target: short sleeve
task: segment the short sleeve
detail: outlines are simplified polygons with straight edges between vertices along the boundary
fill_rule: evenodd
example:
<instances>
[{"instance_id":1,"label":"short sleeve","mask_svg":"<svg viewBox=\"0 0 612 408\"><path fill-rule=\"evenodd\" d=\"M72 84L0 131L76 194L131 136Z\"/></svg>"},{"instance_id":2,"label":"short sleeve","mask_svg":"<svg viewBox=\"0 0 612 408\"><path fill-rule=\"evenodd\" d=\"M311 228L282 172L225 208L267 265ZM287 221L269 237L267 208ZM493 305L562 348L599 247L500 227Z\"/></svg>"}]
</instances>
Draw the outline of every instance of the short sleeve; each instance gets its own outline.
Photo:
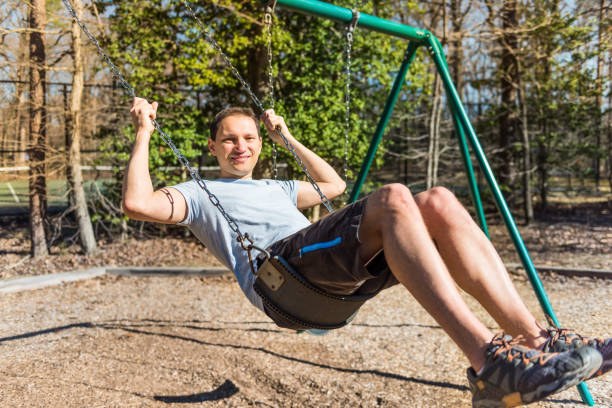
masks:
<instances>
[{"instance_id":1,"label":"short sleeve","mask_svg":"<svg viewBox=\"0 0 612 408\"><path fill-rule=\"evenodd\" d=\"M280 185L284 192L289 196L293 203L293 204L297 206L297 202L298 190L299 182L296 180L277 180L276 182Z\"/></svg>"},{"instance_id":2,"label":"short sleeve","mask_svg":"<svg viewBox=\"0 0 612 408\"><path fill-rule=\"evenodd\" d=\"M181 225L190 225L194 221L195 217L200 211L199 189L198 189L196 184L192 181L188 181L177 185L171 186L182 194L185 200L187 207L187 217L182 221L177 224Z\"/></svg>"}]
</instances>

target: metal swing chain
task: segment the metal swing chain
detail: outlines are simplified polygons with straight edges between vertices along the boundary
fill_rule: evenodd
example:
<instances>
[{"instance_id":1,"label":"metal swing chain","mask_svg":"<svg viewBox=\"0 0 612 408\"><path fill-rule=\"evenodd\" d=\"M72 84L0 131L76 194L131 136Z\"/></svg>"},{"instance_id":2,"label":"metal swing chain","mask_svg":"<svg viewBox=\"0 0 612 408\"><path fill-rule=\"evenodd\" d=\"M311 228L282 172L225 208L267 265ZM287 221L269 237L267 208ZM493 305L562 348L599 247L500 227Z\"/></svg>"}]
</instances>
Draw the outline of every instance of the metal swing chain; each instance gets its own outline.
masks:
<instances>
[{"instance_id":1,"label":"metal swing chain","mask_svg":"<svg viewBox=\"0 0 612 408\"><path fill-rule=\"evenodd\" d=\"M345 102L345 138L344 153L343 170L345 183L348 183L348 160L349 146L350 124L350 106L351 98L350 94L351 78L351 54L353 39L353 33L361 14L357 10L352 10L352 19L346 30L346 38L347 38L345 51L346 55L346 64L345 71L346 79Z\"/></svg>"},{"instance_id":2,"label":"metal swing chain","mask_svg":"<svg viewBox=\"0 0 612 408\"><path fill-rule=\"evenodd\" d=\"M275 108L274 85L272 59L272 34L271 30L272 26L274 9L276 0L270 5L266 6L266 9L264 17L264 23L266 28L267 50L268 80L268 98L271 108ZM278 168L277 163L278 153L276 143L272 141L273 176L274 181L278 179Z\"/></svg>"},{"instance_id":3,"label":"metal swing chain","mask_svg":"<svg viewBox=\"0 0 612 408\"><path fill-rule=\"evenodd\" d=\"M211 202L220 212L228 224L230 228L237 236L237 240L248 253L249 263L252 272L256 275L251 252L254 248L263 253L269 258L269 254L265 249L255 246L248 233L242 234L237 224L224 209L219 200L208 188L196 169L192 168L187 159L175 145L169 135L164 132L156 120L152 120L152 123L161 136L165 143L169 146L180 162L189 172L193 180L197 183L200 188L206 192ZM82 30L96 47L99 54L106 62L110 67L112 72L131 97L136 98L134 90L129 83L125 80L117 66L113 64L110 58L102 48L97 40L88 30L76 13L68 0L61 0L69 12L77 22ZM292 154L305 173L313 187L319 194L323 203L331 213L333 211L328 200L311 176L292 146L280 130L276 131ZM211 46L220 53L241 83L253 101L263 113L264 110L262 105L246 83L214 40L206 30L204 30ZM200 25L204 27L197 17L185 2L183 1Z\"/></svg>"},{"instance_id":4,"label":"metal swing chain","mask_svg":"<svg viewBox=\"0 0 612 408\"><path fill-rule=\"evenodd\" d=\"M256 274L253 264L251 250L256 249L265 254L269 258L269 253L264 249L257 247L253 242L248 233L243 234L240 230L237 224L225 210L216 196L208 188L196 169L191 166L188 160L178 148L174 144L170 136L163 131L157 121L153 118L152 123L161 136L163 141L169 146L180 162L189 172L192 178L202 190L206 192L210 201L219 211L227 222L230 228L237 236L237 240L241 245L243 249L247 251L250 265L252 272ZM96 38L89 32L87 28L75 12L68 0L62 0L69 12L86 35L96 47L99 54L106 62L109 66L114 74L130 96L134 98L136 97L133 87L125 80L117 66L113 64L110 58L102 48Z\"/></svg>"},{"instance_id":5,"label":"metal swing chain","mask_svg":"<svg viewBox=\"0 0 612 408\"><path fill-rule=\"evenodd\" d=\"M262 104L238 71L234 66L210 33L186 1L182 1L189 13L199 26L201 31L204 32L204 38L215 51L218 52L233 74L239 81L253 102L260 110L261 113L266 112ZM280 137L286 147L291 153L305 174L308 180L320 197L323 204L331 214L334 211L328 199L312 177L300 158L292 145L283 134L278 126L275 130L276 134Z\"/></svg>"}]
</instances>

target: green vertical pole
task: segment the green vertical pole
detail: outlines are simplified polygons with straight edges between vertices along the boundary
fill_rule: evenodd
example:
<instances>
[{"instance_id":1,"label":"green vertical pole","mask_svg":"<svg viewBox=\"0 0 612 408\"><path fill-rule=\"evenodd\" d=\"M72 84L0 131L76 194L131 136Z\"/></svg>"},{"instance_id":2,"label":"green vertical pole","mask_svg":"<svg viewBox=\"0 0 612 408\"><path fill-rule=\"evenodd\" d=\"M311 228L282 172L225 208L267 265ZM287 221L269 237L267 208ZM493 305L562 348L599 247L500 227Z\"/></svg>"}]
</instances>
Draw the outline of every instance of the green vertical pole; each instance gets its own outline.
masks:
<instances>
[{"instance_id":1,"label":"green vertical pole","mask_svg":"<svg viewBox=\"0 0 612 408\"><path fill-rule=\"evenodd\" d=\"M480 195L469 153L464 130L458 116L457 111L449 99L449 104L451 111L455 128L457 135L463 160L467 175L468 175L468 183L472 197L477 217L481 228L488 238L490 238Z\"/></svg>"},{"instance_id":2,"label":"green vertical pole","mask_svg":"<svg viewBox=\"0 0 612 408\"><path fill-rule=\"evenodd\" d=\"M396 102L398 98L408 70L414 58L419 45L413 42L410 42L398 73L395 79L389 96L387 100L381 117L379 121L373 137L370 144L368 151L361 168L356 182L350 195L349 200L351 203L356 201L360 193L366 178L387 125Z\"/></svg>"},{"instance_id":3,"label":"green vertical pole","mask_svg":"<svg viewBox=\"0 0 612 408\"><path fill-rule=\"evenodd\" d=\"M489 185L499 209L531 283L541 306L545 313L551 318L555 325L559 328L559 323L528 252L521 237L517 227L505 201L481 146L450 77L441 45L435 36L430 36L428 40L428 46L446 89L447 96L455 108L462 126L467 132L467 136ZM594 401L585 383L578 384L578 389L584 402L593 407Z\"/></svg>"}]
</instances>

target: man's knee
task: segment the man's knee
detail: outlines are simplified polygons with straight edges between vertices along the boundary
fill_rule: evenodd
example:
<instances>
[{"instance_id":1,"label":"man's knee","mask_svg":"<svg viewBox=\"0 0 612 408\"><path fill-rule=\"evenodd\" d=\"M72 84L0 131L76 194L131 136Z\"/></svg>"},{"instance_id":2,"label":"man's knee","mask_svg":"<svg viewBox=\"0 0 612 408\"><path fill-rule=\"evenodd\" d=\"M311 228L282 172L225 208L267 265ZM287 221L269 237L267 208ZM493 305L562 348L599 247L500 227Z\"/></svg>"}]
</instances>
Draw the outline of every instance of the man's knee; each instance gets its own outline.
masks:
<instances>
[{"instance_id":1,"label":"man's knee","mask_svg":"<svg viewBox=\"0 0 612 408\"><path fill-rule=\"evenodd\" d=\"M382 216L389 215L393 216L408 211L418 211L413 195L407 187L398 183L386 185L380 188L371 196L373 206Z\"/></svg>"},{"instance_id":2,"label":"man's knee","mask_svg":"<svg viewBox=\"0 0 612 408\"><path fill-rule=\"evenodd\" d=\"M444 187L436 187L419 194L416 198L417 205L422 213L426 216L431 216L440 221L457 219L459 217L469 216L464 208L453 193Z\"/></svg>"}]
</instances>

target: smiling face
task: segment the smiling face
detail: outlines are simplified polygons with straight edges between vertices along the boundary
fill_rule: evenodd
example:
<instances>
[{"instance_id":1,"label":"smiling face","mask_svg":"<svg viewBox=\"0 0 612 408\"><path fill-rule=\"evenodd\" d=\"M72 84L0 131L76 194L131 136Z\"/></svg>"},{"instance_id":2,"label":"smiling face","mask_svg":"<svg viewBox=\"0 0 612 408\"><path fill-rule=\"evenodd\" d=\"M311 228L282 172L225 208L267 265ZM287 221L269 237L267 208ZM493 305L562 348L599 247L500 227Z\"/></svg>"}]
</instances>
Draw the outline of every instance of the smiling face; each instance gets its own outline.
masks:
<instances>
[{"instance_id":1,"label":"smiling face","mask_svg":"<svg viewBox=\"0 0 612 408\"><path fill-rule=\"evenodd\" d=\"M219 124L215 139L208 139L208 144L211 154L216 157L220 167L220 177L224 178L247 179L252 177L252 173L258 159L262 146L262 141L259 136L258 125L251 117L239 114L235 114L224 118Z\"/></svg>"}]
</instances>

